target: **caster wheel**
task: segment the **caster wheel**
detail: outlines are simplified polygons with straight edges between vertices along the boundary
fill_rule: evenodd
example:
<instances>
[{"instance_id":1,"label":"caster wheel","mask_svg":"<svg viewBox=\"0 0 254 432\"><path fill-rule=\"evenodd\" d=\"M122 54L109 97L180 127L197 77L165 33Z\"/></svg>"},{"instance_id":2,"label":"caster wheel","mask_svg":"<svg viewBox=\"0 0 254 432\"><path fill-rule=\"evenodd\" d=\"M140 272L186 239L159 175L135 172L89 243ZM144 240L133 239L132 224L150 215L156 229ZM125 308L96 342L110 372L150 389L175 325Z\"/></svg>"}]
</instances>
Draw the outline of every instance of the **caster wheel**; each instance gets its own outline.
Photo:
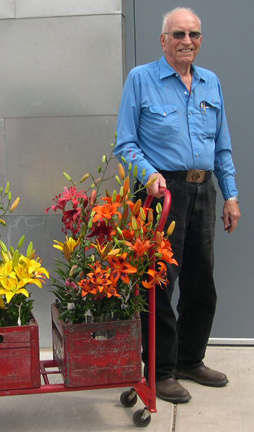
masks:
<instances>
[{"instance_id":1,"label":"caster wheel","mask_svg":"<svg viewBox=\"0 0 254 432\"><path fill-rule=\"evenodd\" d=\"M133 415L133 420L134 424L138 427L146 427L150 424L151 420L151 415L148 415L147 413L147 409L145 408L146 409L136 411Z\"/></svg>"},{"instance_id":2,"label":"caster wheel","mask_svg":"<svg viewBox=\"0 0 254 432\"><path fill-rule=\"evenodd\" d=\"M133 391L125 391L127 392L123 392L120 397L120 401L124 407L133 407L137 402L137 394Z\"/></svg>"}]
</instances>

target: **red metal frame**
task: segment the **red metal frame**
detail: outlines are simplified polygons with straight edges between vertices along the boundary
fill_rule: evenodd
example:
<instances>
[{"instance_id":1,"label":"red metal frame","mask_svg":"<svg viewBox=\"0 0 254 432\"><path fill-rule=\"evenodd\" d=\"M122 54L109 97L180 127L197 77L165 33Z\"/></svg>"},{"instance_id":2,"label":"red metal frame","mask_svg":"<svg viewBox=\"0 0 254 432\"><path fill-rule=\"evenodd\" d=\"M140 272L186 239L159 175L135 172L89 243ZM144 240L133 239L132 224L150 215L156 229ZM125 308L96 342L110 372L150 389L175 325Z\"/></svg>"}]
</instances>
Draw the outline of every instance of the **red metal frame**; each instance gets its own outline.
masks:
<instances>
[{"instance_id":1,"label":"red metal frame","mask_svg":"<svg viewBox=\"0 0 254 432\"><path fill-rule=\"evenodd\" d=\"M63 384L51 384L48 376L54 374L60 374L60 370L46 370L49 369L58 369L57 362L54 360L44 360L40 361L40 373L44 383L38 388L7 390L0 391L0 396L9 396L31 394L39 394L63 392L77 391L99 389L111 388L132 387L143 401L149 412L153 413L157 412L156 408L155 365L155 353L156 341L155 328L156 324L155 320L156 316L156 308L155 291L156 287L149 289L149 371L149 385L144 377L140 381L120 384L111 384L95 386L75 387L67 387ZM162 231L165 225L171 205L171 192L164 188L159 190L164 196L164 202L160 221L157 230ZM148 196L144 205L146 207L150 207L153 200L153 196ZM155 268L155 261L151 267L151 268Z\"/></svg>"}]
</instances>

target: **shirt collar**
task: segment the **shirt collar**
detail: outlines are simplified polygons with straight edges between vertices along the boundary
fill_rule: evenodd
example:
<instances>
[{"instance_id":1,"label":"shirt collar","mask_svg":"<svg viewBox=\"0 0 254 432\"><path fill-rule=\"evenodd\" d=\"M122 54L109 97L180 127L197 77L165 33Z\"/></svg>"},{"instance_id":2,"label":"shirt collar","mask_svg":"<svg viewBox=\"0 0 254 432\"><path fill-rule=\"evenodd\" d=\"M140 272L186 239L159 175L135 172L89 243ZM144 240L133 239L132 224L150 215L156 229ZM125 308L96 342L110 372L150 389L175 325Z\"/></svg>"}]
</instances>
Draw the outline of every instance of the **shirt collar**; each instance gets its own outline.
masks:
<instances>
[{"instance_id":1,"label":"shirt collar","mask_svg":"<svg viewBox=\"0 0 254 432\"><path fill-rule=\"evenodd\" d=\"M160 79L161 79L174 75L176 72L172 67L167 61L165 57L163 55L159 61L160 75ZM206 81L206 79L204 75L203 76L202 71L198 70L197 67L192 64L191 68L192 66L193 75L195 75L197 79L202 79L200 80Z\"/></svg>"}]
</instances>

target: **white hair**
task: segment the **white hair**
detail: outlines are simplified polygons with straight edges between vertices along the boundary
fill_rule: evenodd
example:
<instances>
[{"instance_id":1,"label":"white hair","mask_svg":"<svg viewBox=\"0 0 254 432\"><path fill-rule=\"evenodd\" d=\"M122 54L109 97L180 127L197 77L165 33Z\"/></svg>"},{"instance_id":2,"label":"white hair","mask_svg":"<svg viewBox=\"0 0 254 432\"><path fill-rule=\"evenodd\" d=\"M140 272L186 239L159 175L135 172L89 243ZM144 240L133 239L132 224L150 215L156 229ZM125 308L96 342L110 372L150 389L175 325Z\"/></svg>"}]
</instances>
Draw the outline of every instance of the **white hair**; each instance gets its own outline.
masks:
<instances>
[{"instance_id":1,"label":"white hair","mask_svg":"<svg viewBox=\"0 0 254 432\"><path fill-rule=\"evenodd\" d=\"M162 29L162 33L164 33L167 28L168 22L171 16L172 15L176 12L181 11L186 11L192 13L198 20L200 24L200 28L201 26L201 21L197 14L190 8L181 7L177 7L172 10L166 13L163 17Z\"/></svg>"}]
</instances>

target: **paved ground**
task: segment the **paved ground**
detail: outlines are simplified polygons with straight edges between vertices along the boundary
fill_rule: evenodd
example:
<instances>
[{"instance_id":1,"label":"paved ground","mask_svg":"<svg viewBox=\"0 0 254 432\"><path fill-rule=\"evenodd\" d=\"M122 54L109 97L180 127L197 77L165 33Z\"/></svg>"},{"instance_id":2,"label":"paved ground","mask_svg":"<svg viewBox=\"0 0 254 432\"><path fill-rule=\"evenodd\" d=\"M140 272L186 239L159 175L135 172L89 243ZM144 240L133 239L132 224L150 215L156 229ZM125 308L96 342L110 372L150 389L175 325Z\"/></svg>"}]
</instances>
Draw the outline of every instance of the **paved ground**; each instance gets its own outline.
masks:
<instances>
[{"instance_id":1,"label":"paved ground","mask_svg":"<svg viewBox=\"0 0 254 432\"><path fill-rule=\"evenodd\" d=\"M186 380L181 382L191 393L192 399L189 403L176 406L157 399L157 414L153 414L151 422L146 431L160 432L253 432L252 424L254 404L253 398L254 392L254 347L209 347L207 351L206 364L227 373L230 382L226 387L221 389L204 387ZM140 399L135 407L127 409L120 404L119 397L124 389L108 389L91 391L38 395L4 397L0 398L0 430L8 432L58 432L115 432L141 430L133 424L132 418L133 412L144 406ZM42 352L41 358L51 358L51 353Z\"/></svg>"}]
</instances>

